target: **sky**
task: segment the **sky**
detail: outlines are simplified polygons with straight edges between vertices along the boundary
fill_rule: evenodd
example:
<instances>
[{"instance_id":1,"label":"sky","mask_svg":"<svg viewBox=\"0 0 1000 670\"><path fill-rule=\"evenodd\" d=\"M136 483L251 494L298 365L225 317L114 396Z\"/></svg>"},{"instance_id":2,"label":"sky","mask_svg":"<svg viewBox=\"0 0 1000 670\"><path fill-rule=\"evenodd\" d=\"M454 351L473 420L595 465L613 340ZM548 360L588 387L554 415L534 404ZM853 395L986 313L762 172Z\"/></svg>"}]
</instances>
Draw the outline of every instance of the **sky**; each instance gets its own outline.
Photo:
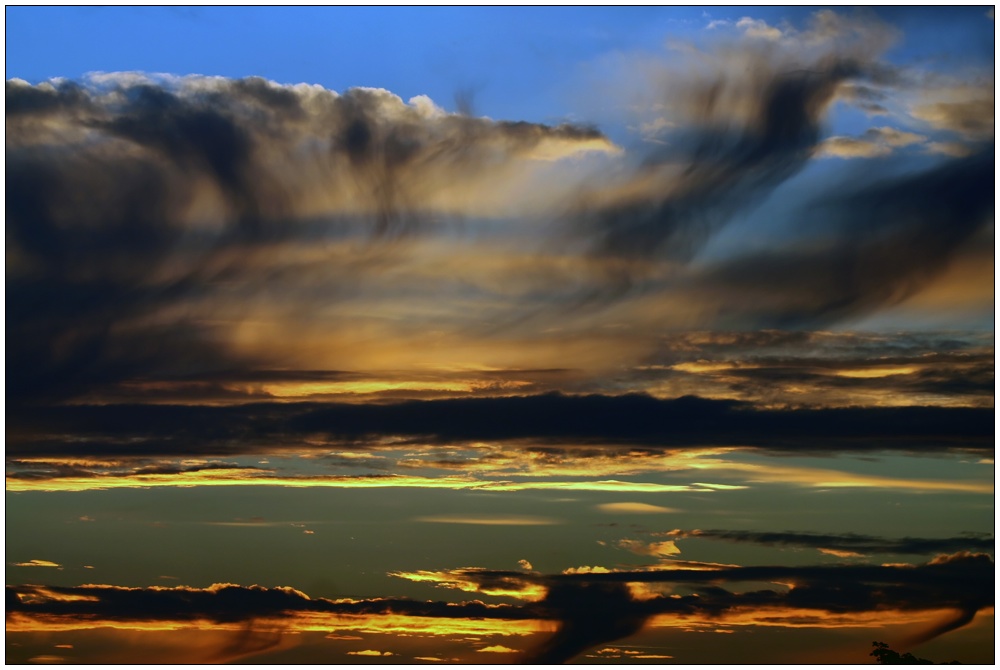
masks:
<instances>
[{"instance_id":1,"label":"sky","mask_svg":"<svg viewBox=\"0 0 1000 670\"><path fill-rule=\"evenodd\" d=\"M237 7L6 7L6 662L89 663L607 664L872 663L872 641L939 662L994 664L994 16L993 7L741 7Z\"/></svg>"}]
</instances>

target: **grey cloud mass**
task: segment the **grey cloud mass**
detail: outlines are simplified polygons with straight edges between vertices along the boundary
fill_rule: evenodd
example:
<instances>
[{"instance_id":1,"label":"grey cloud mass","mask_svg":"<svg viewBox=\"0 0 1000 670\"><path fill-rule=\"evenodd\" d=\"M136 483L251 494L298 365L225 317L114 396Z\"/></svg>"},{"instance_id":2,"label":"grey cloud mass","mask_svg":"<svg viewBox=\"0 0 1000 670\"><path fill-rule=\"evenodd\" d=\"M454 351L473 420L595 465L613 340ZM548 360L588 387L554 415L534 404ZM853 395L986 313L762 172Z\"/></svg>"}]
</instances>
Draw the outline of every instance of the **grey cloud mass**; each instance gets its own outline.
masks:
<instances>
[{"instance_id":1,"label":"grey cloud mass","mask_svg":"<svg viewBox=\"0 0 1000 670\"><path fill-rule=\"evenodd\" d=\"M314 245L355 232L376 240L399 237L435 210L445 217L463 206L458 195L488 186L517 161L562 156L589 149L608 150L612 146L598 131L583 127L493 121L445 113L424 97L407 104L387 91L355 88L341 95L315 86L280 86L261 79L167 78L125 74L95 76L91 82L29 85L16 79L6 82L7 115L8 399L72 395L96 383L169 369L176 372L245 367L247 363L222 343L218 327L196 317L197 305L221 287L235 292L229 302L250 301L283 278L311 272L288 252L289 245ZM339 269L345 282L378 253L371 246ZM278 273L260 270L264 259L278 266ZM336 270L327 295L337 295Z\"/></svg>"}]
</instances>

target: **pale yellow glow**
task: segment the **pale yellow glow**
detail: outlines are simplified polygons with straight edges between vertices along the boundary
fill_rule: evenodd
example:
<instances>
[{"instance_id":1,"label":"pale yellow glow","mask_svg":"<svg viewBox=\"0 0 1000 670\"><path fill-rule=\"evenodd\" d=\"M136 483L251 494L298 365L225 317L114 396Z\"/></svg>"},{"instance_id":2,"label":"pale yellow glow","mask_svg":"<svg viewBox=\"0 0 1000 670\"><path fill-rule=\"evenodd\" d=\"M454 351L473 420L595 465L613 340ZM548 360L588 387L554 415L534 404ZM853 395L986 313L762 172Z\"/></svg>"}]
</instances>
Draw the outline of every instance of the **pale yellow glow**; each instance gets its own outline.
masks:
<instances>
[{"instance_id":1,"label":"pale yellow glow","mask_svg":"<svg viewBox=\"0 0 1000 670\"><path fill-rule=\"evenodd\" d=\"M672 485L642 482L626 482L614 480L598 481L562 482L557 481L547 482L540 481L522 482L506 482L484 483L478 487L484 490L502 490L509 491L532 490L574 490L597 491L640 492L652 493L688 491L698 491L702 489L685 485Z\"/></svg>"},{"instance_id":2,"label":"pale yellow glow","mask_svg":"<svg viewBox=\"0 0 1000 670\"><path fill-rule=\"evenodd\" d=\"M522 516L483 516L461 515L437 515L416 517L414 521L429 523L462 524L470 525L525 526L554 525L562 522L558 520L544 517Z\"/></svg>"},{"instance_id":3,"label":"pale yellow glow","mask_svg":"<svg viewBox=\"0 0 1000 670\"><path fill-rule=\"evenodd\" d=\"M481 480L458 476L425 477L396 475L351 477L323 476L282 477L271 475L251 476L242 468L225 469L224 468L173 474L136 474L125 476L68 477L43 480L7 478L7 492L38 491L83 491L128 488L219 486L276 486L296 488L330 487L335 488L428 488L462 490L516 491L529 490L561 490L643 492L649 493L711 490L706 488L645 482L630 482L614 480L582 481L534 481L522 482Z\"/></svg>"},{"instance_id":4,"label":"pale yellow glow","mask_svg":"<svg viewBox=\"0 0 1000 670\"><path fill-rule=\"evenodd\" d=\"M262 385L263 391L278 398L287 398L329 394L367 394L394 391L410 391L471 392L474 388L473 383L458 381L406 381L369 380L365 381L317 382L288 382Z\"/></svg>"},{"instance_id":5,"label":"pale yellow glow","mask_svg":"<svg viewBox=\"0 0 1000 670\"><path fill-rule=\"evenodd\" d=\"M717 362L698 360L700 361L680 363L669 367L679 371L693 373L716 372L724 371L734 369L738 367L755 367L746 365L740 366L736 364L728 362Z\"/></svg>"},{"instance_id":6,"label":"pale yellow glow","mask_svg":"<svg viewBox=\"0 0 1000 670\"><path fill-rule=\"evenodd\" d=\"M884 366L880 367L857 368L851 369L839 369L831 372L836 376L854 378L879 378L891 376L911 374L920 370L918 366Z\"/></svg>"},{"instance_id":7,"label":"pale yellow glow","mask_svg":"<svg viewBox=\"0 0 1000 670\"><path fill-rule=\"evenodd\" d=\"M58 568L63 567L59 564L51 561L38 559L33 559L26 562L12 563L16 567L45 567Z\"/></svg>"},{"instance_id":8,"label":"pale yellow glow","mask_svg":"<svg viewBox=\"0 0 1000 670\"><path fill-rule=\"evenodd\" d=\"M611 513L644 514L673 513L680 510L645 503L633 502L621 502L619 503L606 503L597 505L596 508L604 512Z\"/></svg>"},{"instance_id":9,"label":"pale yellow glow","mask_svg":"<svg viewBox=\"0 0 1000 670\"><path fill-rule=\"evenodd\" d=\"M475 458L464 454L460 463L453 459L442 462L433 449L423 452L415 452L396 462L401 466L414 468L429 467L460 471L464 474L500 479L508 477L618 477L657 472L674 472L690 469L690 461L707 456L723 454L733 450L724 448L657 451L648 451L639 449L627 450L613 447L592 449L585 455L577 455L571 450L564 452L542 451L487 444L474 444L463 448L477 451ZM703 488L725 488L725 485L699 485Z\"/></svg>"},{"instance_id":10,"label":"pale yellow glow","mask_svg":"<svg viewBox=\"0 0 1000 670\"><path fill-rule=\"evenodd\" d=\"M139 474L124 476L67 477L49 480L29 480L7 479L7 492L34 491L79 491L127 488L215 486L277 486L297 488L328 487L341 488L383 488L406 487L461 489L481 487L483 482L461 477L411 477L394 475L383 477L308 477L248 476L245 469L219 469L172 474Z\"/></svg>"},{"instance_id":11,"label":"pale yellow glow","mask_svg":"<svg viewBox=\"0 0 1000 670\"><path fill-rule=\"evenodd\" d=\"M843 558L852 558L863 557L864 555L860 553L847 550L828 548L816 548L819 552L830 555Z\"/></svg>"}]
</instances>

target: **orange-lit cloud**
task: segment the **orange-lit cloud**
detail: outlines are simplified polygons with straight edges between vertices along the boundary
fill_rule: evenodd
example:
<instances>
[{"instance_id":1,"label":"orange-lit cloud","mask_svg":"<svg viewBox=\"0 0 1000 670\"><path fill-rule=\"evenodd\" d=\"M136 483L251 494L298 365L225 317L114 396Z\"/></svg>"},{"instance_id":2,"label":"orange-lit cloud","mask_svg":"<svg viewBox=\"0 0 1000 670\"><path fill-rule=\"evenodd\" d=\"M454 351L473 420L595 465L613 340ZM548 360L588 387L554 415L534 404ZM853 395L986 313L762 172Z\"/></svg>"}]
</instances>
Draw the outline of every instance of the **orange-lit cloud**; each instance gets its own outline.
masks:
<instances>
[{"instance_id":1,"label":"orange-lit cloud","mask_svg":"<svg viewBox=\"0 0 1000 670\"><path fill-rule=\"evenodd\" d=\"M13 563L12 565L16 567L39 567L62 568L60 564L51 561L38 559L33 559L26 562Z\"/></svg>"},{"instance_id":2,"label":"orange-lit cloud","mask_svg":"<svg viewBox=\"0 0 1000 670\"><path fill-rule=\"evenodd\" d=\"M848 550L818 547L817 550L822 553L842 558L856 558L863 557L863 554L853 551Z\"/></svg>"},{"instance_id":3,"label":"orange-lit cloud","mask_svg":"<svg viewBox=\"0 0 1000 670\"><path fill-rule=\"evenodd\" d=\"M638 514L648 514L671 513L677 512L680 510L645 503L631 502L622 502L620 503L605 503L597 505L596 508L604 512L613 513Z\"/></svg>"},{"instance_id":4,"label":"orange-lit cloud","mask_svg":"<svg viewBox=\"0 0 1000 670\"><path fill-rule=\"evenodd\" d=\"M516 653L519 651L502 645L492 645L477 650L477 652L482 653Z\"/></svg>"},{"instance_id":5,"label":"orange-lit cloud","mask_svg":"<svg viewBox=\"0 0 1000 670\"><path fill-rule=\"evenodd\" d=\"M536 601L542 598L548 590L544 585L521 579L519 575L486 579L478 579L479 575L488 572L480 568L463 568L458 570L438 571L421 570L410 572L390 572L390 576L402 578L414 582L428 582L444 588L452 588L468 592L479 593L492 596L507 596L529 601Z\"/></svg>"}]
</instances>

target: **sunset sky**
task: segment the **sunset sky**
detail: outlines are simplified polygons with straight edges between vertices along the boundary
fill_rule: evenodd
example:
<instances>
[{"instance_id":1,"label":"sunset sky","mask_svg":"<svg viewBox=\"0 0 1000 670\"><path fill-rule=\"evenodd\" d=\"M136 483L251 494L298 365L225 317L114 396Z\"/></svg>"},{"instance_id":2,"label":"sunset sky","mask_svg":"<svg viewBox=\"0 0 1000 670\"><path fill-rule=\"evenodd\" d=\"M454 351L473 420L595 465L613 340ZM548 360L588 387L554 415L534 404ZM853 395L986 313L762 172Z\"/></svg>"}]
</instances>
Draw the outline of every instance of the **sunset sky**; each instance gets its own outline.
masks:
<instances>
[{"instance_id":1,"label":"sunset sky","mask_svg":"<svg viewBox=\"0 0 1000 670\"><path fill-rule=\"evenodd\" d=\"M650 7L616 8L6 7L6 662L11 663L588 663L592 664L869 663L873 640L937 661L994 664L994 8Z\"/></svg>"}]
</instances>

